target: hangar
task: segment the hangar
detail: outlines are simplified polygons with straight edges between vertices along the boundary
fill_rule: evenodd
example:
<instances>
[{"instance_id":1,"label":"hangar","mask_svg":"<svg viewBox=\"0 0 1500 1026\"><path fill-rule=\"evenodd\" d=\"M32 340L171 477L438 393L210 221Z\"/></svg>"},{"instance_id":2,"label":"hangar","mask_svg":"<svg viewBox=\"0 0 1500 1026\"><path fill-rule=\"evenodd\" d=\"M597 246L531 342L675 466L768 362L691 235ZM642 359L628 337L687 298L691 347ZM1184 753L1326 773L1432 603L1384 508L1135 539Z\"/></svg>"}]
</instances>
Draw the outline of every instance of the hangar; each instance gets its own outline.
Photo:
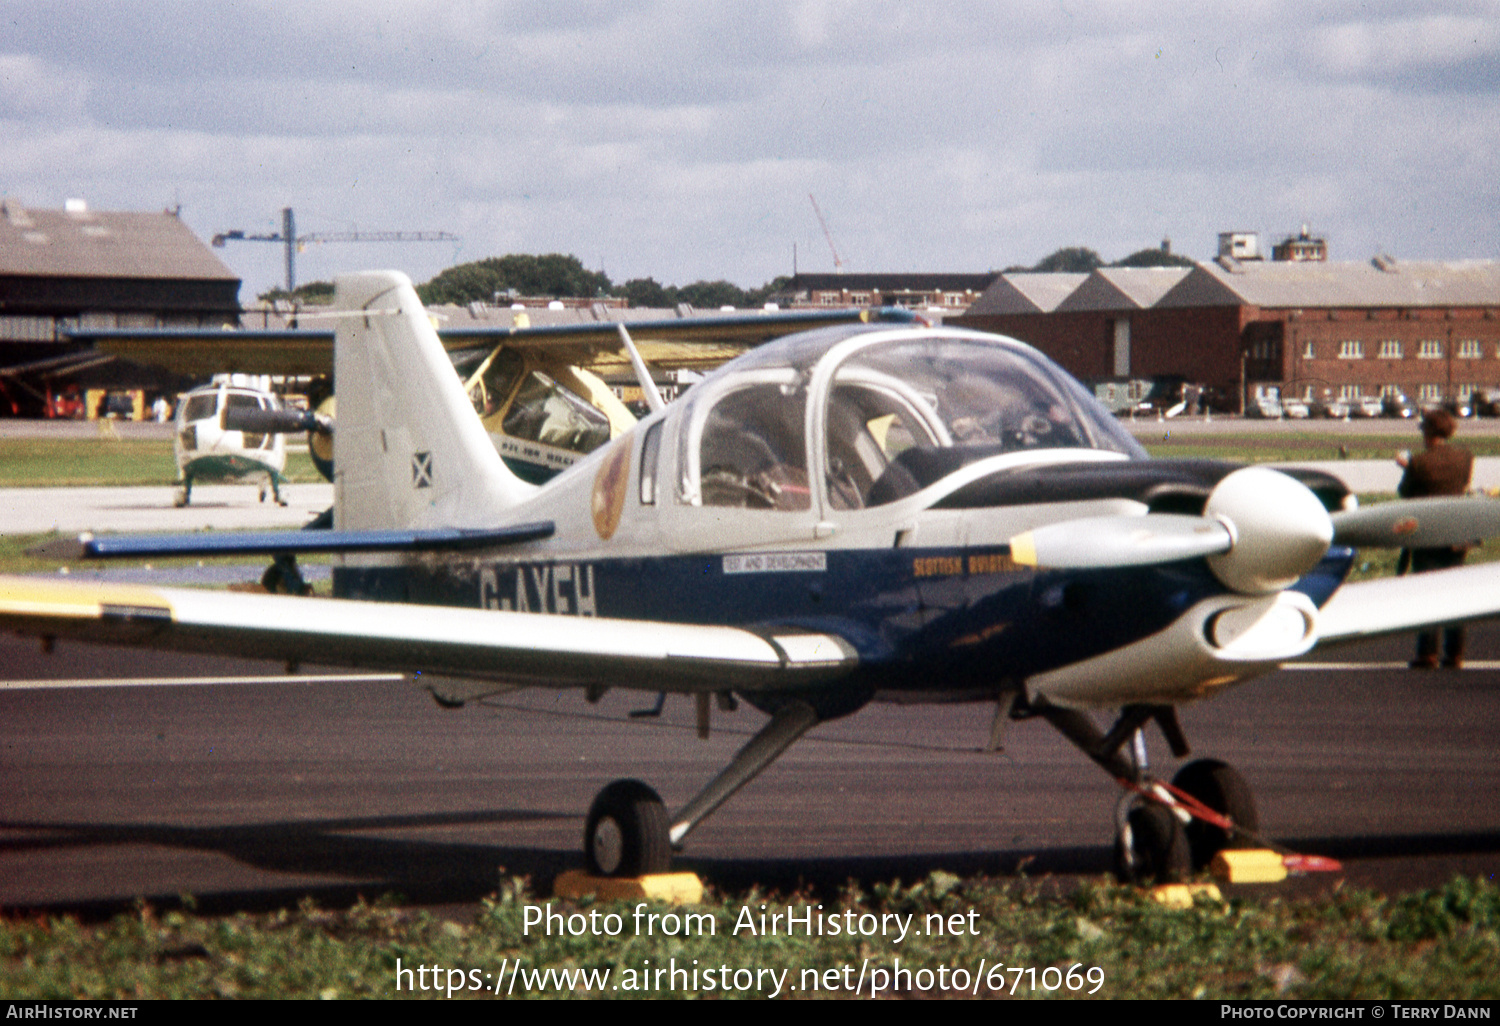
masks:
<instances>
[{"instance_id":1,"label":"hangar","mask_svg":"<svg viewBox=\"0 0 1500 1026\"><path fill-rule=\"evenodd\" d=\"M172 210L153 213L92 211L82 200L69 200L62 210L29 209L9 197L0 202L0 413L40 414L49 387L61 376L79 372L81 347L66 340L64 332L73 328L238 326L240 281Z\"/></svg>"}]
</instances>

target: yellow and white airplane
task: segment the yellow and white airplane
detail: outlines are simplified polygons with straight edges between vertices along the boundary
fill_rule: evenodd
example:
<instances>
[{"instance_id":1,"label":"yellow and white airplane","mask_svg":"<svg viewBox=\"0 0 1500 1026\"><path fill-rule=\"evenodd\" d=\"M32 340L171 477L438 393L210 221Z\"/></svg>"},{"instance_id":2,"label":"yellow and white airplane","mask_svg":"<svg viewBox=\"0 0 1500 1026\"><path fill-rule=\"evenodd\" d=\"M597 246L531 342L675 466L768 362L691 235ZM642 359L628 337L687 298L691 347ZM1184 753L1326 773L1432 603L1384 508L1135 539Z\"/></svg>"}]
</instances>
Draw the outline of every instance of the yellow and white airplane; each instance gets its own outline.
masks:
<instances>
[{"instance_id":1,"label":"yellow and white airplane","mask_svg":"<svg viewBox=\"0 0 1500 1026\"><path fill-rule=\"evenodd\" d=\"M769 339L814 327L889 318L911 319L903 310L771 311L767 310L623 321L602 321L532 327L528 314L517 316L514 324L447 327L433 318L444 346L463 378L464 388L507 467L527 482L542 483L633 426L636 418L599 375L622 370L629 374L638 361L660 371L712 368ZM269 376L313 378L312 411L286 410L278 417L268 407L233 406L219 427L203 426L204 438L231 432L220 444L235 446L239 431L261 436L305 431L314 465L332 481L332 441L337 403L326 381L334 366L334 331L322 326L332 315L316 311L298 316L314 327L231 330L200 328L132 329L75 328L68 336L74 342L92 342L98 351L191 376L241 380Z\"/></svg>"},{"instance_id":2,"label":"yellow and white airplane","mask_svg":"<svg viewBox=\"0 0 1500 1026\"><path fill-rule=\"evenodd\" d=\"M1257 811L1247 783L1226 763L1200 758L1165 778L1147 766L1139 734L1155 723L1180 759L1188 750L1175 710L1263 674L1321 645L1500 614L1500 565L1486 565L1346 585L1356 546L1434 547L1500 534L1500 504L1483 499L1409 500L1358 510L1343 483L1325 474L1151 458L1083 388L1034 349L1005 337L912 325L838 325L755 347L540 486L521 479L502 458L406 276L376 271L338 279L335 378L339 391L333 530L82 540L90 556L334 552L333 599L0 578L0 628L42 637L402 671L449 705L520 686L636 689L690 696L705 732L714 706L746 701L770 717L722 771L674 813L640 780L606 783L587 814L583 848L592 871L615 876L662 870L695 827L813 726L877 702L971 702L995 741L1013 719L1047 722L1123 785L1118 848L1121 872L1136 879L1171 877L1257 834Z\"/></svg>"}]
</instances>

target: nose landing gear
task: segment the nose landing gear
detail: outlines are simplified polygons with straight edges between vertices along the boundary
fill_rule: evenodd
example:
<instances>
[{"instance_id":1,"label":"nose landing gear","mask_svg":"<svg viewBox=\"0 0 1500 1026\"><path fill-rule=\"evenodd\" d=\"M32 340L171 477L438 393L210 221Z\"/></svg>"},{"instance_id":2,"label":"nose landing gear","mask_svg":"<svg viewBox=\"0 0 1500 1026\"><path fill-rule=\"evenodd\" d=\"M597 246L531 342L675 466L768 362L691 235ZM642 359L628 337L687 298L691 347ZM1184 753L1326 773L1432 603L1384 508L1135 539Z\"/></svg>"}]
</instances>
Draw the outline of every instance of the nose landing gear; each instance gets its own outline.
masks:
<instances>
[{"instance_id":1,"label":"nose landing gear","mask_svg":"<svg viewBox=\"0 0 1500 1026\"><path fill-rule=\"evenodd\" d=\"M1044 717L1075 745L1128 789L1117 811L1116 871L1122 880L1141 884L1174 882L1206 868L1218 852L1231 847L1257 846L1258 816L1250 788L1238 771L1220 760L1202 759L1185 765L1168 785L1149 776L1142 728L1151 721L1158 723L1174 755L1181 758L1190 752L1172 706L1127 705L1109 732L1104 734L1087 714L1037 703L1026 712Z\"/></svg>"}]
</instances>

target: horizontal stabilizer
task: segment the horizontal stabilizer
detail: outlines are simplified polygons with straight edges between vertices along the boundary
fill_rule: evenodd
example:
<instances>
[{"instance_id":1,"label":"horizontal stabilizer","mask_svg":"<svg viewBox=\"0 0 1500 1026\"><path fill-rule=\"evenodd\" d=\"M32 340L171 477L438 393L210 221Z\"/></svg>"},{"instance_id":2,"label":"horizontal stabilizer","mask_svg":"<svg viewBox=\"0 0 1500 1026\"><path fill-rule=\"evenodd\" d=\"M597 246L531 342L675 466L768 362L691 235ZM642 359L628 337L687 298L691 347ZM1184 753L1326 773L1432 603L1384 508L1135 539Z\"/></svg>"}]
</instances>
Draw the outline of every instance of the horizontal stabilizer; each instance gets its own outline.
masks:
<instances>
[{"instance_id":1,"label":"horizontal stabilizer","mask_svg":"<svg viewBox=\"0 0 1500 1026\"><path fill-rule=\"evenodd\" d=\"M450 529L314 530L251 532L204 532L185 535L133 535L96 537L87 533L75 539L61 539L39 545L29 552L45 558L84 559L193 557L370 552L460 551L516 544L550 537L555 531L551 521L491 529Z\"/></svg>"},{"instance_id":2,"label":"horizontal stabilizer","mask_svg":"<svg viewBox=\"0 0 1500 1026\"><path fill-rule=\"evenodd\" d=\"M1484 564L1465 567L1343 585L1318 613L1318 631L1321 643L1355 640L1458 622L1500 616L1500 564Z\"/></svg>"},{"instance_id":3,"label":"horizontal stabilizer","mask_svg":"<svg viewBox=\"0 0 1500 1026\"><path fill-rule=\"evenodd\" d=\"M565 686L598 682L652 690L701 691L776 689L805 686L842 676L858 665L857 652L839 636L788 629L760 633L740 628L525 613L466 608L72 582L0 576L0 628L36 636L323 665L467 678L507 684L526 683Z\"/></svg>"},{"instance_id":4,"label":"horizontal stabilizer","mask_svg":"<svg viewBox=\"0 0 1500 1026\"><path fill-rule=\"evenodd\" d=\"M1227 526L1214 519L1174 514L1151 514L1086 518L1044 526L1011 539L1012 558L1019 564L1053 568L1093 568L1147 565L1201 557L1228 551L1234 541Z\"/></svg>"},{"instance_id":5,"label":"horizontal stabilizer","mask_svg":"<svg viewBox=\"0 0 1500 1026\"><path fill-rule=\"evenodd\" d=\"M1388 502L1332 515L1336 544L1360 547L1428 548L1471 544L1490 537L1500 536L1500 502L1478 497L1436 497Z\"/></svg>"}]
</instances>

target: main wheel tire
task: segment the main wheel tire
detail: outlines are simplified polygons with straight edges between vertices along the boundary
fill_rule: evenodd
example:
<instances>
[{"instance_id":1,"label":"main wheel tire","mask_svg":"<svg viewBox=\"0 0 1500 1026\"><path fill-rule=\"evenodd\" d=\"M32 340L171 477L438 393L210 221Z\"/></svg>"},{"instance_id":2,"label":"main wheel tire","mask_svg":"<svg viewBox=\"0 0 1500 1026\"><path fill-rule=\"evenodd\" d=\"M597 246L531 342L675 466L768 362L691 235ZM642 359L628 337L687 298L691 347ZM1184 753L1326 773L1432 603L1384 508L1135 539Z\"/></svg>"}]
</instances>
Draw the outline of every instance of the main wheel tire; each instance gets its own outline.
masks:
<instances>
[{"instance_id":1,"label":"main wheel tire","mask_svg":"<svg viewBox=\"0 0 1500 1026\"><path fill-rule=\"evenodd\" d=\"M1123 882L1141 884L1159 884L1179 881L1191 871L1191 854L1183 826L1172 811L1155 802L1144 802L1131 810L1127 816L1131 837L1131 859L1126 861L1124 838L1118 839L1116 849L1117 873Z\"/></svg>"},{"instance_id":2,"label":"main wheel tire","mask_svg":"<svg viewBox=\"0 0 1500 1026\"><path fill-rule=\"evenodd\" d=\"M1259 830L1258 816L1252 792L1247 782L1232 766L1219 760L1201 759L1184 766L1173 779L1173 785L1215 811L1227 816L1242 830L1252 834ZM1208 866L1215 855L1224 849L1250 846L1256 843L1244 834L1234 833L1195 818L1185 829L1191 851L1193 868L1200 870Z\"/></svg>"},{"instance_id":3,"label":"main wheel tire","mask_svg":"<svg viewBox=\"0 0 1500 1026\"><path fill-rule=\"evenodd\" d=\"M669 819L664 805L654 790L638 780L618 780L607 785L593 801L586 821L584 840L586 864L592 874L608 877L631 877L666 871L670 863Z\"/></svg>"}]
</instances>

